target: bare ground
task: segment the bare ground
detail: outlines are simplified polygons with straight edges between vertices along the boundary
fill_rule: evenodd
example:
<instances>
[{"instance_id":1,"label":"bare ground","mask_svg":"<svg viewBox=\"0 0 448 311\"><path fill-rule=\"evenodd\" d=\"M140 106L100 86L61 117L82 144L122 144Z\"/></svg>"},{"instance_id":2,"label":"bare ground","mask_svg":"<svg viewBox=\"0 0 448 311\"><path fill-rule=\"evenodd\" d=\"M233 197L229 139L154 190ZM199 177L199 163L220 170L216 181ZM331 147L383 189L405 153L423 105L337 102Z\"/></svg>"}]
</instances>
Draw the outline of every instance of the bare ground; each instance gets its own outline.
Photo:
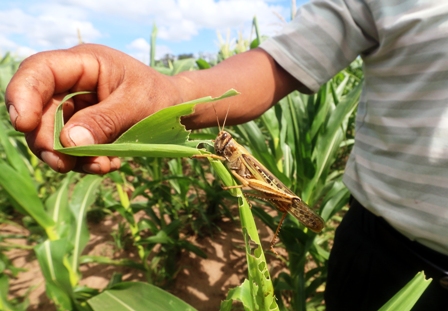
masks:
<instances>
[{"instance_id":1,"label":"bare ground","mask_svg":"<svg viewBox=\"0 0 448 311\"><path fill-rule=\"evenodd\" d=\"M239 221L225 220L219 224L221 231L210 237L200 238L192 237L188 240L202 249L207 254L207 258L201 258L190 252L183 252L179 261L180 270L175 280L167 290L199 310L218 310L221 302L225 297L229 289L241 284L247 274L246 261L242 236ZM28 310L33 311L40 310L51 311L56 309L45 293L45 284L39 266L32 250L25 250L15 249L7 252L7 255L15 266L26 269L26 272L21 272L16 279L10 278L10 297L22 297L31 287L33 291L29 294L30 306ZM116 258L126 256L130 258L136 257L132 252L118 254L115 250L111 233L117 229L117 217L109 216L97 224L89 224L91 239L83 254L98 255ZM127 281L145 281L145 277L142 272L131 268L92 264L86 264L81 267L82 277L81 284L94 288L103 289L108 283L114 272L119 272L123 274L123 279ZM273 233L257 220L257 226L261 231L259 232L264 248L267 249ZM280 261L271 255L266 255L271 271L271 275L277 274L283 267ZM28 234L25 229L2 224L0 227L2 234ZM11 243L26 244L25 240L16 239L7 241Z\"/></svg>"}]
</instances>

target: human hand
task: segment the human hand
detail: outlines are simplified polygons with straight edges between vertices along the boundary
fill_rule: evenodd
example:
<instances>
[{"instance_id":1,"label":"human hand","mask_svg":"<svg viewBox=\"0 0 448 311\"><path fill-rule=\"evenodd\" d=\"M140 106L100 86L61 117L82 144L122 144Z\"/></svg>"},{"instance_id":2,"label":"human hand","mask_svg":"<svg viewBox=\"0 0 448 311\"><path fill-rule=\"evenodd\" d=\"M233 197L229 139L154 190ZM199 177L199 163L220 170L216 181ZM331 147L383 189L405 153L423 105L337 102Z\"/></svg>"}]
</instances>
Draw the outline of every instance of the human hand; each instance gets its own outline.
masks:
<instances>
[{"instance_id":1,"label":"human hand","mask_svg":"<svg viewBox=\"0 0 448 311\"><path fill-rule=\"evenodd\" d=\"M57 106L66 94L81 91L91 91L95 93L76 96L64 106L64 116L66 123L60 135L61 144L66 147L106 143L112 142L121 134L134 124L157 110L181 102L180 94L171 78L161 74L131 57L116 50L98 45L85 44L69 49L38 53L24 60L8 86L6 92L6 103L12 123L16 130L24 132L28 144L32 152L55 170L62 173L72 170L89 173L102 174L118 169L121 161L115 157L75 157L59 153L53 150L53 134L54 114Z\"/></svg>"}]
</instances>

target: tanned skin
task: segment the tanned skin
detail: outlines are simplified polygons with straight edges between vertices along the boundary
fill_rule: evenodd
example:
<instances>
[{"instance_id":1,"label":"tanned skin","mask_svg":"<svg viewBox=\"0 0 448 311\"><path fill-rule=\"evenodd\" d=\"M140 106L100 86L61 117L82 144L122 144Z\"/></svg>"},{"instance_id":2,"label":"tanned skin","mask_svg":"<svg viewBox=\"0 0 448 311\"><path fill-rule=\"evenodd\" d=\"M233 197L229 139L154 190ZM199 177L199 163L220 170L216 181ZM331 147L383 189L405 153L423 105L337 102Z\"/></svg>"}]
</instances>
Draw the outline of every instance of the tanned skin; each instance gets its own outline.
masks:
<instances>
[{"instance_id":1,"label":"tanned skin","mask_svg":"<svg viewBox=\"0 0 448 311\"><path fill-rule=\"evenodd\" d=\"M69 49L44 52L36 54L24 60L6 89L6 103L12 123L16 130L24 132L30 149L53 169L64 174L71 170L96 174L104 174L120 168L120 160L115 157L75 157L62 154L53 150L53 120L55 109L66 94L79 91L92 91L92 94L76 96L63 110L67 122L61 133L60 140L65 147L74 146L110 143L135 123L160 109L205 96L218 96L233 87L242 94L214 103L219 116L222 120L229 107L228 124L242 123L256 118L284 96L296 89L307 92L306 88L274 61L272 57L260 48L236 55L207 70L189 71L171 77L161 74L146 65L123 53L101 45L84 44ZM189 128L193 129L216 126L216 117L212 107L206 104L198 106L194 114L183 119L183 123Z\"/></svg>"}]
</instances>

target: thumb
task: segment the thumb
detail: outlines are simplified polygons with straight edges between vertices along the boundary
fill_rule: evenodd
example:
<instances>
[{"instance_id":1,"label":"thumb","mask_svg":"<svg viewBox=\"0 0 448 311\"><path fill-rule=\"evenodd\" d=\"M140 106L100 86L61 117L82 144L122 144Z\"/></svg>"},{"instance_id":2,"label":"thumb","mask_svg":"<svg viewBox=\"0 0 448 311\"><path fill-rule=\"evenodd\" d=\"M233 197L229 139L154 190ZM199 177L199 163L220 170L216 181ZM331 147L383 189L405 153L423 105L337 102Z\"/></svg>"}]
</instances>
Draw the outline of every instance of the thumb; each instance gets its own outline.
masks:
<instances>
[{"instance_id":1,"label":"thumb","mask_svg":"<svg viewBox=\"0 0 448 311\"><path fill-rule=\"evenodd\" d=\"M103 144L112 142L121 134L138 121L133 114L133 109L126 108L125 105L119 106L108 99L95 105L87 107L78 111L68 120L61 133L60 138L62 145L66 147L75 146L80 146L96 144Z\"/></svg>"},{"instance_id":2,"label":"thumb","mask_svg":"<svg viewBox=\"0 0 448 311\"><path fill-rule=\"evenodd\" d=\"M98 91L100 103L88 106L80 102L77 108L75 99L75 112L70 118L63 129L60 137L61 143L65 146L77 146L93 144L103 144L112 142L124 132L136 123L152 113L168 106L178 103L180 97L175 86L168 76L165 76L146 66L137 68L133 71L129 70L126 74L125 81L111 92L102 92L101 88Z\"/></svg>"}]
</instances>

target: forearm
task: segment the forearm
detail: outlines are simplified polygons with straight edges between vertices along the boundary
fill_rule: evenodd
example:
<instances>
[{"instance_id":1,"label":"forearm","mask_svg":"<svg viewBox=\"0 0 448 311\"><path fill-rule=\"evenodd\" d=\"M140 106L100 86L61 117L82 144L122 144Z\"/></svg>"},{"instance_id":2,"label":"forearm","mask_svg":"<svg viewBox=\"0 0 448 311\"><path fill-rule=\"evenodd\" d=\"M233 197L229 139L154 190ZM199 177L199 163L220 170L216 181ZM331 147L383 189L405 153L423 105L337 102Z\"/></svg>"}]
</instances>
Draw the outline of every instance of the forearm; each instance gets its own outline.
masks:
<instances>
[{"instance_id":1,"label":"forearm","mask_svg":"<svg viewBox=\"0 0 448 311\"><path fill-rule=\"evenodd\" d=\"M36 54L24 61L8 86L6 93L6 101L12 122L17 130L26 132L26 138L31 150L58 172L67 172L73 170L104 174L119 167L119 161L105 157L86 157L78 158L59 153L53 150L53 124L55 109L65 94L80 91L92 91L92 94L76 96L66 104L66 123L59 138L62 144L66 147L110 143L130 127L143 118L163 108L205 96L218 96L232 88L238 90L241 95L217 102L215 106L220 120L224 120L225 113L229 107L228 124L241 123L255 118L263 113L274 103L293 90L301 87L300 83L285 71L263 50L258 49L237 55L208 70L185 72L173 77L164 75L123 53L100 45L84 44L67 50L49 51ZM198 105L196 113L182 120L188 128L200 128L217 125L216 116L212 105Z\"/></svg>"},{"instance_id":2,"label":"forearm","mask_svg":"<svg viewBox=\"0 0 448 311\"><path fill-rule=\"evenodd\" d=\"M204 70L184 72L173 77L174 82L179 90L183 101L187 101L206 96L218 96L232 88L236 89L241 94L215 103L215 108L218 114L219 119L223 120L228 109L227 124L236 124L246 122L259 116L284 96L296 89L304 91L304 87L294 78L275 62L271 56L261 49L255 49L232 57L212 68ZM196 113L184 118L182 122L189 128L202 128L217 125L215 113L211 105L201 105L196 107Z\"/></svg>"}]
</instances>

